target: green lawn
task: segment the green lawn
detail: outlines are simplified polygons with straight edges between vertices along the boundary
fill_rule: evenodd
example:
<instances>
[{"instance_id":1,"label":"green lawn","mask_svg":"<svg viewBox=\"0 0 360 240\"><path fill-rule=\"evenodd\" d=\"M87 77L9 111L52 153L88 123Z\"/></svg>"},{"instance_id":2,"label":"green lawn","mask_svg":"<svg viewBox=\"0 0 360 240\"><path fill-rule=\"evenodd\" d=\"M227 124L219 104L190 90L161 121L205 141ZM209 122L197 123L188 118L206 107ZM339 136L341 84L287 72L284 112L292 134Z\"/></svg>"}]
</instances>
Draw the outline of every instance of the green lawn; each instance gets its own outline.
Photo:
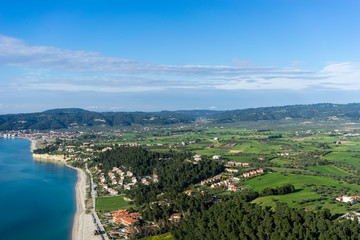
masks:
<instances>
[{"instance_id":1,"label":"green lawn","mask_svg":"<svg viewBox=\"0 0 360 240\"><path fill-rule=\"evenodd\" d=\"M314 170L324 174L336 175L343 176L349 175L351 174L335 166L331 165L317 165L315 166L308 166L307 169L312 170Z\"/></svg>"},{"instance_id":2,"label":"green lawn","mask_svg":"<svg viewBox=\"0 0 360 240\"><path fill-rule=\"evenodd\" d=\"M99 210L106 211L110 211L127 208L130 206L129 202L124 200L124 196L115 196L111 197L97 197L96 200L96 209Z\"/></svg>"}]
</instances>

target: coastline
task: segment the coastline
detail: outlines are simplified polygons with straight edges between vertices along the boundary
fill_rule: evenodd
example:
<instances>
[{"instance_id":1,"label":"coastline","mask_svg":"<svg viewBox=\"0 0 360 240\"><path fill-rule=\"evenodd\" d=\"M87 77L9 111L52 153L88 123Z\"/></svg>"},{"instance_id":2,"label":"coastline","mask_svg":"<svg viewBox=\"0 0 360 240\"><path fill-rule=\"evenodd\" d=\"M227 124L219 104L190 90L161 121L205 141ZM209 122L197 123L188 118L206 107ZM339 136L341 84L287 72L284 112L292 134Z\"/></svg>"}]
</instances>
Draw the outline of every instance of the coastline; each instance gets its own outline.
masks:
<instances>
[{"instance_id":1,"label":"coastline","mask_svg":"<svg viewBox=\"0 0 360 240\"><path fill-rule=\"evenodd\" d=\"M85 202L87 194L86 192L87 186L86 181L87 177L85 173L82 169L71 166L67 163L63 156L58 155L38 154L33 154L33 159L35 160L55 162L64 163L66 166L76 170L78 178L75 188L76 196L76 211L74 216L72 232L72 240L98 240L102 239L100 234L96 236L92 233L98 228L96 228L91 214L86 214L86 207ZM27 139L31 141L31 153L37 148L38 141L31 139Z\"/></svg>"},{"instance_id":2,"label":"coastline","mask_svg":"<svg viewBox=\"0 0 360 240\"><path fill-rule=\"evenodd\" d=\"M72 240L95 240L102 239L100 235L95 236L93 233L96 228L91 214L86 214L86 209L85 202L87 193L86 192L87 187L86 182L87 177L85 173L82 169L73 167L66 164L69 167L77 170L78 174L78 180L76 184L76 204L77 208L74 218L72 233Z\"/></svg>"}]
</instances>

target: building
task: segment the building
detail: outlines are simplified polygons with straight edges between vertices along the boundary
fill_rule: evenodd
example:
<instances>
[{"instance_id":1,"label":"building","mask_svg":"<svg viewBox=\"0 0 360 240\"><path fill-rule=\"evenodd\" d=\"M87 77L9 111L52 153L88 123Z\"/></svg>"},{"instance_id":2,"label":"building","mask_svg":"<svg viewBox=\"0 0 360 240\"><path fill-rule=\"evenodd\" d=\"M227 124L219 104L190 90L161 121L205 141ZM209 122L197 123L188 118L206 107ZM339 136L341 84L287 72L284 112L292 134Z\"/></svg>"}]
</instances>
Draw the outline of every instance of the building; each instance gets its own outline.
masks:
<instances>
[{"instance_id":1,"label":"building","mask_svg":"<svg viewBox=\"0 0 360 240\"><path fill-rule=\"evenodd\" d=\"M179 213L175 213L171 215L169 221L174 222L180 222L181 220L181 214Z\"/></svg>"},{"instance_id":2,"label":"building","mask_svg":"<svg viewBox=\"0 0 360 240\"><path fill-rule=\"evenodd\" d=\"M357 201L359 198L360 200L360 196L351 196L345 195L341 197L337 197L336 200L341 201L346 203L348 202L353 203Z\"/></svg>"}]
</instances>

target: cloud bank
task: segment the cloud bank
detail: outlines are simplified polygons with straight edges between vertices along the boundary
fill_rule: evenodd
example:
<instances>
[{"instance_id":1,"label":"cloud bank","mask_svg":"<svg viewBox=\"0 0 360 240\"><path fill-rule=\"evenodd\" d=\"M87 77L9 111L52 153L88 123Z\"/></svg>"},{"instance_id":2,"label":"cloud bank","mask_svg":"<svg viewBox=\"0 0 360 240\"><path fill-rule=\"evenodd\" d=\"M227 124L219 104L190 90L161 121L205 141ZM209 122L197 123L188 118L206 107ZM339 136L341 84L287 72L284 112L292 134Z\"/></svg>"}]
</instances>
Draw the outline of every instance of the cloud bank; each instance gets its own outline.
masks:
<instances>
[{"instance_id":1,"label":"cloud bank","mask_svg":"<svg viewBox=\"0 0 360 240\"><path fill-rule=\"evenodd\" d=\"M184 65L167 65L144 63L135 60L109 57L104 56L97 52L85 51L76 51L47 46L30 46L20 39L0 35L0 66L8 66L22 69L24 73L20 76L7 79L3 86L10 88L30 90L108 92L133 92L162 91L174 89L219 89L232 91L237 90L290 90L323 89L360 90L360 62L347 62L331 64L318 71L311 71L299 68L302 64L292 64L291 68L263 67L246 64L237 64L237 66Z\"/></svg>"}]
</instances>

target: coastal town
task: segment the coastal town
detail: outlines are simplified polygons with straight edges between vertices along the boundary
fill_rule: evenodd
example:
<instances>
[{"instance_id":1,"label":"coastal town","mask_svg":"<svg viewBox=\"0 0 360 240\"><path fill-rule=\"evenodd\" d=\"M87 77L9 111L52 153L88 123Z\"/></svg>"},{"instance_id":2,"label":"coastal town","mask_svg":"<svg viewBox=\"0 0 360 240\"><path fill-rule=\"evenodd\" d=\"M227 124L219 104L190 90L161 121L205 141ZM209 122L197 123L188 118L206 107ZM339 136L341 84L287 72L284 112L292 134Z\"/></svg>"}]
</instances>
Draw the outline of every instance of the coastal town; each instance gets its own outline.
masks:
<instances>
[{"instance_id":1,"label":"coastal town","mask_svg":"<svg viewBox=\"0 0 360 240\"><path fill-rule=\"evenodd\" d=\"M168 230L177 226L192 214L175 207L179 198L183 201L204 201L210 205L216 204L232 197L239 193L251 191L249 184L274 176L282 177L293 172L282 173L286 168L275 167L271 162L280 161L289 163L300 154L289 148L282 147L277 151L270 153L257 153L242 155L244 147L239 142L226 139L226 134L222 133L217 137L208 137L209 134L190 133L182 128L177 127L173 129L157 130L161 133L165 131L173 131L177 133L169 142L168 133L161 137L155 137L146 129L135 130L87 131L8 131L0 133L4 138L25 138L31 140L34 159L63 162L67 165L78 170L79 177L77 187L77 209L73 232L73 236L78 235L77 239L107 239L133 239L161 234L168 234ZM180 189L175 198L160 189L162 183L166 184L167 173L162 171L160 167L150 167L148 171L141 171L125 159L128 157L136 159L138 155L148 155L148 162L157 161L153 164L163 164L163 158L178 158L183 151L184 163L197 167L203 164L217 165L213 170L207 166L208 170L207 177L199 177L191 183ZM359 196L342 194L338 197L334 194L331 199L339 203L339 207L350 208L358 202ZM288 194L294 191L277 187L272 189L265 188L258 195L265 197L269 195ZM315 132L295 132L295 136L303 135L316 136ZM156 194L149 198L142 194L151 189ZM170 155L160 154L156 151L170 151ZM184 136L179 138L177 131L184 131ZM152 160L152 153L156 153L156 157ZM333 144L339 145L341 141L337 141ZM289 165L289 170L294 168ZM337 131L338 136L342 133Z\"/></svg>"}]
</instances>

